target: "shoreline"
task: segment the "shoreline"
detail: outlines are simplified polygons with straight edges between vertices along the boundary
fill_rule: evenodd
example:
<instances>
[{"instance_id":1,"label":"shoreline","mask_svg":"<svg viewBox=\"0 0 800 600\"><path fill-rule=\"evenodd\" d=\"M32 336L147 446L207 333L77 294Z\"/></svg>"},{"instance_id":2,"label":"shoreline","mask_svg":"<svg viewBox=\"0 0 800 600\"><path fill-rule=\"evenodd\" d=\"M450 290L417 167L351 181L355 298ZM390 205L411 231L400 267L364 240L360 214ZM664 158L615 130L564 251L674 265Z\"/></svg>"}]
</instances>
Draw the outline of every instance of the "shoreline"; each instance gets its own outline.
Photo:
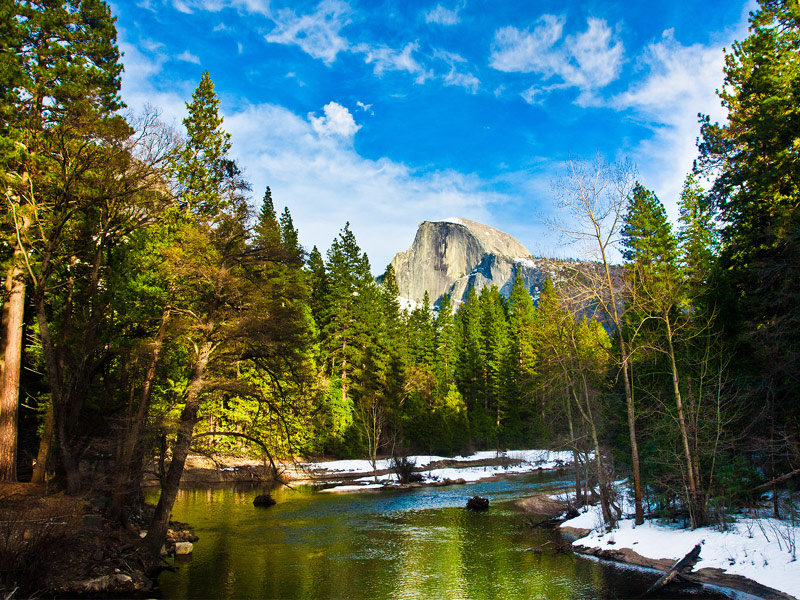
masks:
<instances>
[{"instance_id":1,"label":"shoreline","mask_svg":"<svg viewBox=\"0 0 800 600\"><path fill-rule=\"evenodd\" d=\"M643 555L628 547L621 547L612 549L574 543L585 539L595 530L567 525L568 520L558 518L564 513L554 503L558 503L545 494L538 494L513 503L523 512L550 517L549 522L556 524L561 537L569 543L571 550L577 554L595 559L638 568L650 569L661 574L668 572L676 562L676 558L651 558ZM795 596L768 586L742 575L729 573L717 567L703 567L680 575L685 581L745 594L766 600L798 600ZM537 510L526 510L526 504L536 506ZM552 507L547 511L542 509Z\"/></svg>"}]
</instances>

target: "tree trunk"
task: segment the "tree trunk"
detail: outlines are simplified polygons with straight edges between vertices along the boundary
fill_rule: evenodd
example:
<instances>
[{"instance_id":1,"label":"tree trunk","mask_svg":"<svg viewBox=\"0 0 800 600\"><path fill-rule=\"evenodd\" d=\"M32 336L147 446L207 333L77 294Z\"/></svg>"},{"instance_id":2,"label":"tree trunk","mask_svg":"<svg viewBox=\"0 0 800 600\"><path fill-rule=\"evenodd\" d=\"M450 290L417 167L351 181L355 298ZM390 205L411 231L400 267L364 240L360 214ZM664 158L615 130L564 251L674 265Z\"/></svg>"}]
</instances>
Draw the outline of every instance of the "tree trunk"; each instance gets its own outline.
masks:
<instances>
[{"instance_id":1,"label":"tree trunk","mask_svg":"<svg viewBox=\"0 0 800 600\"><path fill-rule=\"evenodd\" d=\"M18 246L14 254L14 263L9 271L6 282L7 300L3 307L3 322L5 326L4 362L2 372L2 389L0 389L0 481L17 482L17 449L19 389L24 318L25 289L26 289L23 269L19 263L21 259L21 250Z\"/></svg>"},{"instance_id":2,"label":"tree trunk","mask_svg":"<svg viewBox=\"0 0 800 600\"><path fill-rule=\"evenodd\" d=\"M46 479L47 468L52 446L54 427L54 419L52 402L50 402L47 407L45 415L44 429L40 441L36 462L34 466L32 478L32 483L44 483Z\"/></svg>"},{"instance_id":3,"label":"tree trunk","mask_svg":"<svg viewBox=\"0 0 800 600\"><path fill-rule=\"evenodd\" d=\"M579 451L577 446L577 442L575 438L572 412L571 405L571 401L568 395L565 396L567 412L570 440L572 448L575 473L576 505L582 505L581 486L579 455Z\"/></svg>"},{"instance_id":4,"label":"tree trunk","mask_svg":"<svg viewBox=\"0 0 800 600\"><path fill-rule=\"evenodd\" d=\"M155 339L152 356L143 384L141 396L136 414L130 424L130 429L125 437L115 479L110 515L112 520L118 520L122 518L124 504L130 493L132 468L136 445L140 443L140 435L145 423L149 410L152 390L159 361L167 324L170 316L170 311L167 307L163 312L160 326Z\"/></svg>"},{"instance_id":5,"label":"tree trunk","mask_svg":"<svg viewBox=\"0 0 800 600\"><path fill-rule=\"evenodd\" d=\"M687 472L689 499L689 505L692 529L706 524L705 512L701 496L699 492L695 471L695 463L692 456L680 390L679 379L674 349L671 323L667 309L663 315L667 330L667 336L674 396L677 410Z\"/></svg>"},{"instance_id":6,"label":"tree trunk","mask_svg":"<svg viewBox=\"0 0 800 600\"><path fill-rule=\"evenodd\" d=\"M638 526L644 522L644 514L642 502L642 491L636 427L634 398L629 376L629 355L626 341L623 330L623 324L617 309L616 296L604 246L600 242L600 247L606 282L612 310L609 316L613 318L617 334L620 340L620 356L626 400L627 419L631 449L632 471L634 487L635 522ZM599 243L602 238L598 233L597 238Z\"/></svg>"},{"instance_id":7,"label":"tree trunk","mask_svg":"<svg viewBox=\"0 0 800 600\"><path fill-rule=\"evenodd\" d=\"M200 347L187 391L185 406L181 414L176 441L173 447L172 458L151 523L144 541L144 545L152 555L158 556L166 535L169 523L170 514L176 498L184 467L190 448L204 384L206 368L213 349L213 343L207 340Z\"/></svg>"}]
</instances>

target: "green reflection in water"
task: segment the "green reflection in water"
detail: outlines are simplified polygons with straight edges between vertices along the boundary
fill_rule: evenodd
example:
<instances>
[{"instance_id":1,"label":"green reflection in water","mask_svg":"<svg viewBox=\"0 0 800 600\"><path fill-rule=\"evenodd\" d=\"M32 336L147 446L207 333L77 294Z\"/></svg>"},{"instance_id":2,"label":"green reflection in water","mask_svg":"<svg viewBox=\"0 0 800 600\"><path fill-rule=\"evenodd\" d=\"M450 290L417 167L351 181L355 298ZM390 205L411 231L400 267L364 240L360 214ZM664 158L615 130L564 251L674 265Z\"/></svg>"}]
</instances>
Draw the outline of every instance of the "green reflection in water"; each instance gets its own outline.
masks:
<instances>
[{"instance_id":1,"label":"green reflection in water","mask_svg":"<svg viewBox=\"0 0 800 600\"><path fill-rule=\"evenodd\" d=\"M163 598L380 598L559 599L612 597L627 598L639 596L655 578L650 574L618 570L598 562L548 551L557 545L557 533L529 528L523 516L496 502L530 494L536 486L558 478L553 474L541 474L467 486L353 494L321 494L308 487L272 490L278 505L267 509L253 507L252 498L262 490L200 489L180 490L172 518L194 524L199 538L193 556L174 573L164 572L158 580ZM463 508L467 497L476 493L492 497L494 504L488 513L470 513ZM544 548L541 554L530 548Z\"/></svg>"}]
</instances>

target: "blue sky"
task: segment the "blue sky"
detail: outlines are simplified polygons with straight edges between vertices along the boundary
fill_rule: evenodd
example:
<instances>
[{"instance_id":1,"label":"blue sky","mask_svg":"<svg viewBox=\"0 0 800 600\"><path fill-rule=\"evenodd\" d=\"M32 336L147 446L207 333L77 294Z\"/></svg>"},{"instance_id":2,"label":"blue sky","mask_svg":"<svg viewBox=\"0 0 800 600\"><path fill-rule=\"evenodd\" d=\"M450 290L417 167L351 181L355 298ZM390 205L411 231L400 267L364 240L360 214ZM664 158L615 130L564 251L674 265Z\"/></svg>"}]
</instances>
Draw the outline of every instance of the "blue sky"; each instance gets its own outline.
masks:
<instances>
[{"instance_id":1,"label":"blue sky","mask_svg":"<svg viewBox=\"0 0 800 600\"><path fill-rule=\"evenodd\" d=\"M747 34L747 12L755 6L740 0L676 1L463 0L449 1L354 0L118 0L112 3L124 56L123 99L135 113L148 103L160 109L165 120L178 126L203 71L209 71L222 101L224 128L232 134L233 154L253 185L255 203L269 184L277 207L289 206L307 249L316 244L323 252L347 220L379 273L397 251L408 248L420 221L462 216L509 231L537 255L572 256L580 251L565 246L541 221L555 209L551 187L569 156L634 160L642 184L656 191L673 218L682 182L696 155L697 112L725 119L715 90L722 85L723 49Z\"/></svg>"}]
</instances>

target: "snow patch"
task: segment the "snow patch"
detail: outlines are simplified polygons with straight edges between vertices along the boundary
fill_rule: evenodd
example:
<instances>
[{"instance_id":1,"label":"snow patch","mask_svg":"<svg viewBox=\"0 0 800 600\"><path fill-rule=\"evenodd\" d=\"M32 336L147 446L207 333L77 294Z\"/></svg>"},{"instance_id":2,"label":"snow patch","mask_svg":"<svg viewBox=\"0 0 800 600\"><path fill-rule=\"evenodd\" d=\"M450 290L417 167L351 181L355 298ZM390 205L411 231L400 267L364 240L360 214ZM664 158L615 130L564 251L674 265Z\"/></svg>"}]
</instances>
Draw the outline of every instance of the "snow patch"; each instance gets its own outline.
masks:
<instances>
[{"instance_id":1,"label":"snow patch","mask_svg":"<svg viewBox=\"0 0 800 600\"><path fill-rule=\"evenodd\" d=\"M699 561L694 569L717 568L731 574L739 575L794 596L800 597L800 565L791 551L800 537L800 527L789 522L768 518L750 518L742 517L725 532L710 528L700 528L693 531L650 521L636 527L632 518L620 521L617 529L605 533L599 506L589 508L577 517L564 522L561 526L593 530L588 536L574 541L574 545L604 549L628 548L647 558L677 560L683 557L698 543L703 543Z\"/></svg>"}]
</instances>

